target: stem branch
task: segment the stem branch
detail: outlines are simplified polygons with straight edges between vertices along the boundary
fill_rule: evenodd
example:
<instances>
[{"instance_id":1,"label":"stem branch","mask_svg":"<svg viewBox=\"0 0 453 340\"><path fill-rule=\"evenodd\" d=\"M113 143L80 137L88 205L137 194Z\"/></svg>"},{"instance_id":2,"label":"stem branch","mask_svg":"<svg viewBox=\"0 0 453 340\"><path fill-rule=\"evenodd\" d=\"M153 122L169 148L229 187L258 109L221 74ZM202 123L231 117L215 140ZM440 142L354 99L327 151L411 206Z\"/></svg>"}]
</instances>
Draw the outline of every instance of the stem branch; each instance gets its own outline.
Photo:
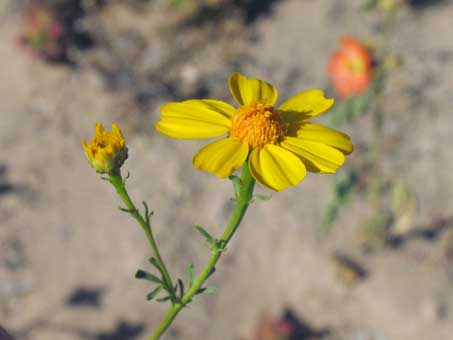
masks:
<instances>
[{"instance_id":1,"label":"stem branch","mask_svg":"<svg viewBox=\"0 0 453 340\"><path fill-rule=\"evenodd\" d=\"M218 242L219 247L212 249L211 256L198 277L182 298L181 301L169 307L168 311L156 328L149 339L150 340L158 340L171 324L179 312L186 304L190 302L193 297L199 290L210 275L221 256L222 252L226 247L239 226L243 218L252 199L255 181L250 172L247 162L245 162L242 169L241 180L241 188L237 198L236 205L229 222Z\"/></svg>"}]
</instances>

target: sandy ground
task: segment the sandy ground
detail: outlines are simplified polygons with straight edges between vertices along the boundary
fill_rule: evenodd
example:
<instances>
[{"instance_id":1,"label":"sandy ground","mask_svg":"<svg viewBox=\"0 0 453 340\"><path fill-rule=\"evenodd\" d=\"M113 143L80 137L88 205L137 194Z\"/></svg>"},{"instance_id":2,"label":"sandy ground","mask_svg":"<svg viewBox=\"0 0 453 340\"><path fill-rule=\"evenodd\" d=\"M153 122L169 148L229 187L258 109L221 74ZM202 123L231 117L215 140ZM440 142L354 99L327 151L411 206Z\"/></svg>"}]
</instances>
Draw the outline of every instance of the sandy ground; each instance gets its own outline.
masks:
<instances>
[{"instance_id":1,"label":"sandy ground","mask_svg":"<svg viewBox=\"0 0 453 340\"><path fill-rule=\"evenodd\" d=\"M2 15L0 26L0 167L0 179L11 188L0 194L0 324L20 340L145 339L165 311L165 306L146 302L144 297L150 288L132 277L138 268L147 268L146 260L150 255L140 229L124 214L115 209L119 202L108 184L100 180L87 164L80 143L80 138L91 136L93 122L102 121L107 124L114 119L124 123L131 157L124 168L132 173L127 185L136 202L147 201L155 212L154 223L158 241L173 273L185 276L187 266L193 261L199 269L210 253L191 225L200 224L218 234L232 209L230 183L196 171L191 165L191 157L203 143L172 141L156 134L152 125L158 118L159 99L153 97L147 114L140 116L127 91L107 89L99 74L87 63L75 70L62 66L48 65L32 58L14 45L19 30L17 17ZM367 256L360 252L355 236L367 214L366 201L357 199L346 210L329 238L321 243L316 237L316 228L320 223L325 203L329 198L331 177L310 174L300 186L275 195L271 201L257 203L252 206L240 230L222 260L212 282L220 288L217 294L200 298L201 303L182 313L165 339L227 340L249 337L263 311L278 315L283 308L290 308L314 328L330 330L329 339L452 340L453 277L452 262L444 250L451 233L448 229L433 241L415 238L396 250L384 249ZM392 74L387 92L384 172L402 176L416 196L419 206L416 215L417 226L426 226L453 213L453 155L451 148L453 50L453 4L445 3L419 10L403 9L399 15L394 47L404 58L404 66ZM228 98L226 76L235 68L278 85L283 98L308 87L328 87L324 65L338 37L346 33L368 38L373 35L377 18L373 15L358 15L358 1L310 1L288 0L275 3L271 14L255 22L251 34L237 35L231 44L238 47L237 53L231 53L228 64L218 67L219 49L196 51L181 69L191 76L193 68L203 75L212 74L215 79L212 92ZM339 279L331 256L337 250L359 259L370 273L366 279L351 286ZM357 145L367 141L368 116L344 128Z\"/></svg>"}]
</instances>

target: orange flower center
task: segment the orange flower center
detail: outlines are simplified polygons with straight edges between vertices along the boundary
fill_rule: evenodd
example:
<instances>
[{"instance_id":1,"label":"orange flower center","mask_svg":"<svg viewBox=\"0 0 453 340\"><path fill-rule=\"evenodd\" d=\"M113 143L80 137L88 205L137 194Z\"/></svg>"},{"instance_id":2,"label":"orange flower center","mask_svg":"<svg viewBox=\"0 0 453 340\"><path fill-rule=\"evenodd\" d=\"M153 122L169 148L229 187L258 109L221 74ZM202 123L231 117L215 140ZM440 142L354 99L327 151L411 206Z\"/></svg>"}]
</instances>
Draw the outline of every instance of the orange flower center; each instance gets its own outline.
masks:
<instances>
[{"instance_id":1,"label":"orange flower center","mask_svg":"<svg viewBox=\"0 0 453 340\"><path fill-rule=\"evenodd\" d=\"M235 112L232 122L232 126L230 132L230 136L240 139L242 142L246 142L253 148L261 147L267 144L276 144L285 136L286 130L285 124L283 123L279 114L271 105L259 103L253 104L241 107Z\"/></svg>"}]
</instances>

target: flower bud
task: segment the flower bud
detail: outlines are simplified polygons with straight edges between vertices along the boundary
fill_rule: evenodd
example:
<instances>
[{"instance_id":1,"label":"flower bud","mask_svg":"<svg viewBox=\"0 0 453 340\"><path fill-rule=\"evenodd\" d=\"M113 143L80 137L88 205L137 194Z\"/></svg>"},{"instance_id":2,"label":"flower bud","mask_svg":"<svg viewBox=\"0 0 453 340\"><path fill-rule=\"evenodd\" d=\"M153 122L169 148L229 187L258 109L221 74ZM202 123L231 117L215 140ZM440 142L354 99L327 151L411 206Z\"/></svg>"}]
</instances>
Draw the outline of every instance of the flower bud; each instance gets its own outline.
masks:
<instances>
[{"instance_id":1,"label":"flower bud","mask_svg":"<svg viewBox=\"0 0 453 340\"><path fill-rule=\"evenodd\" d=\"M102 174L109 173L119 169L128 157L128 152L125 141L120 129L117 124L113 123L111 132L105 131L103 125L98 122L95 126L95 135L88 145L84 139L82 139L82 144L89 163L97 172Z\"/></svg>"}]
</instances>

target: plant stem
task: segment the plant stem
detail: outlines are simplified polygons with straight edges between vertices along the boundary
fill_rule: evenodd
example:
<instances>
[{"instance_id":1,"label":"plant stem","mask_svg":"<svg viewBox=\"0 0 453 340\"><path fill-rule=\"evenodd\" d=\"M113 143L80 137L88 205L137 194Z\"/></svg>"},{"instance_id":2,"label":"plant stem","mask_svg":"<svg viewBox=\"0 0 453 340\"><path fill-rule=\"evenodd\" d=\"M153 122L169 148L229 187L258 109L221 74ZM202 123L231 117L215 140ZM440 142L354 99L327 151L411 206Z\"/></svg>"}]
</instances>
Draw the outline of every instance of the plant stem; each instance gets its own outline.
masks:
<instances>
[{"instance_id":1,"label":"plant stem","mask_svg":"<svg viewBox=\"0 0 453 340\"><path fill-rule=\"evenodd\" d=\"M242 169L241 180L241 188L237 198L236 205L229 222L222 235L219 241L219 247L212 249L211 256L198 277L186 293L185 293L180 302L170 306L166 314L153 332L149 340L158 340L171 324L179 312L186 304L190 302L193 297L199 290L210 275L216 264L220 258L223 251L239 226L253 197L253 193L255 181L250 172L247 162L245 162Z\"/></svg>"},{"instance_id":2,"label":"plant stem","mask_svg":"<svg viewBox=\"0 0 453 340\"><path fill-rule=\"evenodd\" d=\"M148 218L144 219L135 206L130 197L125 187L124 182L119 169L109 175L109 180L116 190L122 201L123 201L132 217L137 221L144 231L150 245L163 273L163 277L168 287L172 302L176 302L176 297L173 288L173 284L169 273L161 256L154 238L152 231L151 226L149 222L147 222Z\"/></svg>"},{"instance_id":3,"label":"plant stem","mask_svg":"<svg viewBox=\"0 0 453 340\"><path fill-rule=\"evenodd\" d=\"M371 148L371 161L372 169L370 197L370 204L377 214L380 214L381 210L380 193L382 189L383 183L381 171L381 147L383 131L384 117L382 110L382 96L384 88L384 84L388 75L386 60L391 52L391 40L394 29L396 10L386 11L382 19L380 27L381 39L377 55L381 63L375 71L375 79L372 91L372 99L374 100L373 121L373 140Z\"/></svg>"}]
</instances>

